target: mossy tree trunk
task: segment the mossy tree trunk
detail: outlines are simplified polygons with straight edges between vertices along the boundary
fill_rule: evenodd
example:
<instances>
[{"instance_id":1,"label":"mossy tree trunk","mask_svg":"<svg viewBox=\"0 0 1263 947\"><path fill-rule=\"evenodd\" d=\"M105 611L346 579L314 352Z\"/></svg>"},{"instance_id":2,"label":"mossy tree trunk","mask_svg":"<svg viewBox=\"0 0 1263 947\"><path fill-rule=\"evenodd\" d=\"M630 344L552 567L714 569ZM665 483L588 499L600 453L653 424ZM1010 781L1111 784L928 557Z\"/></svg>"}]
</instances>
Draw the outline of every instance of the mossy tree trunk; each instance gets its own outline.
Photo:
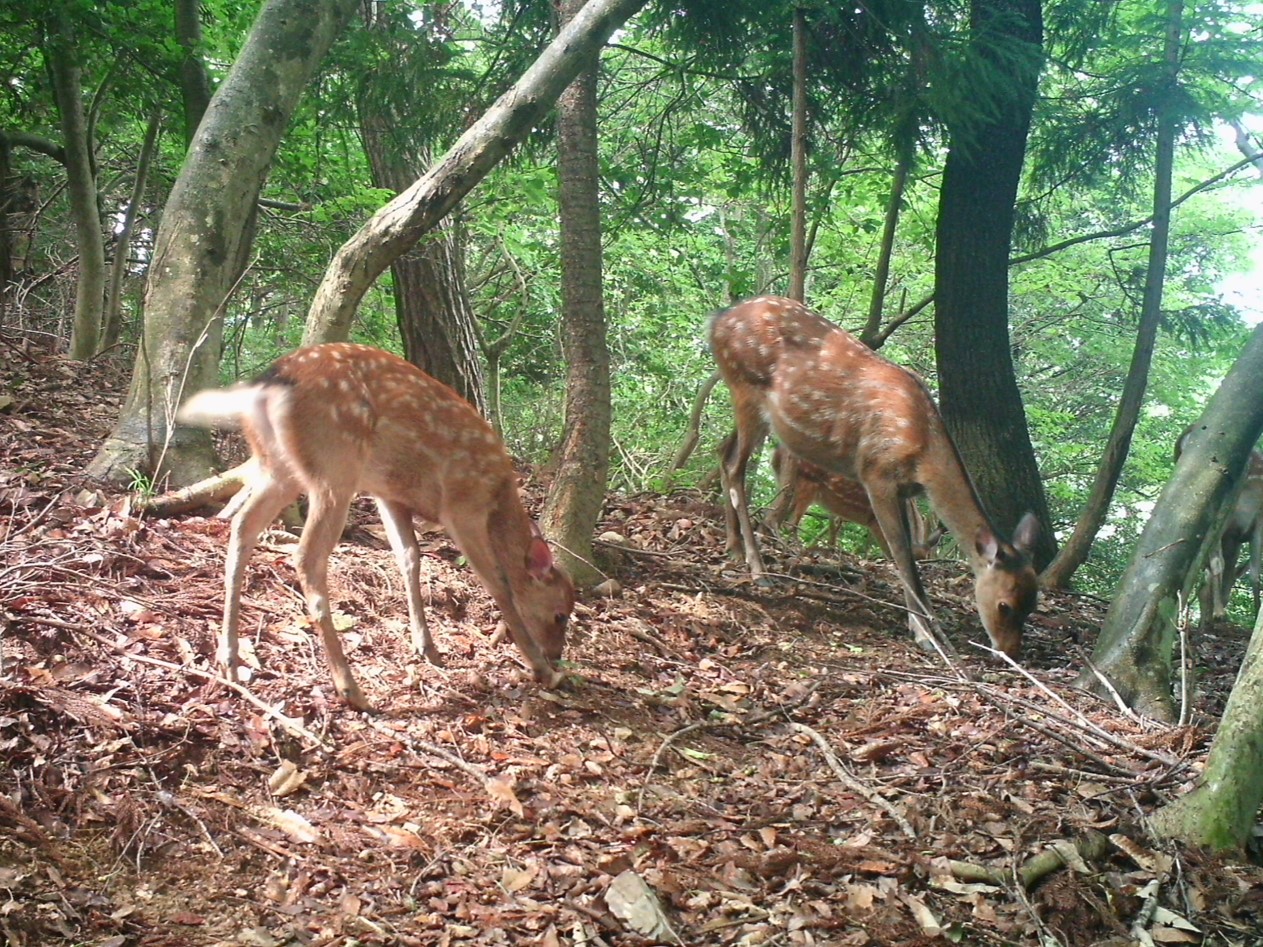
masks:
<instances>
[{"instance_id":1,"label":"mossy tree trunk","mask_svg":"<svg viewBox=\"0 0 1263 947\"><path fill-rule=\"evenodd\" d=\"M1197 786L1190 792L1163 807L1153 817L1152 826L1159 835L1219 851L1242 850L1250 839L1263 797L1263 715L1259 710L1263 705L1263 616L1262 612L1257 618L1250 643L1208 756L1205 770Z\"/></svg>"},{"instance_id":2,"label":"mossy tree trunk","mask_svg":"<svg viewBox=\"0 0 1263 947\"><path fill-rule=\"evenodd\" d=\"M236 62L214 95L197 129L183 166L167 202L155 242L144 306L144 329L129 391L117 425L90 465L90 476L126 483L138 469L180 486L200 480L216 466L208 432L173 426L174 413L181 400L194 391L217 384L225 305L240 270L259 194L274 154L307 82L356 8L356 0L267 0Z\"/></svg>"},{"instance_id":3,"label":"mossy tree trunk","mask_svg":"<svg viewBox=\"0 0 1263 947\"><path fill-rule=\"evenodd\" d=\"M1175 719L1171 684L1172 652L1181 602L1188 600L1211 546L1240 488L1250 453L1263 430L1263 328L1256 328L1238 359L1210 401L1200 421L1192 429L1170 481L1166 484L1142 533L1105 620L1092 657L1094 666L1107 677L1127 705L1159 719ZM1105 690L1093 674L1085 672L1078 683L1099 693Z\"/></svg>"}]
</instances>

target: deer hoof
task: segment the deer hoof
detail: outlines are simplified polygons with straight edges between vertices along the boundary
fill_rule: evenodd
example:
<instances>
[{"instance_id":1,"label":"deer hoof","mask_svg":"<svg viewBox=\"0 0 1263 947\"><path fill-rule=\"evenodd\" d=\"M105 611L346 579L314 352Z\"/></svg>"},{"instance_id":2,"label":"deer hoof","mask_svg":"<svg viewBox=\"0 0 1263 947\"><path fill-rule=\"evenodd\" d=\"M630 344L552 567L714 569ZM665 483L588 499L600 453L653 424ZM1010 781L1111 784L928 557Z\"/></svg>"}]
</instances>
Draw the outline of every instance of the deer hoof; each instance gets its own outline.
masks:
<instances>
[{"instance_id":1,"label":"deer hoof","mask_svg":"<svg viewBox=\"0 0 1263 947\"><path fill-rule=\"evenodd\" d=\"M339 688L339 694L347 704L357 711L372 712L373 708L356 683L352 682L346 686Z\"/></svg>"}]
</instances>

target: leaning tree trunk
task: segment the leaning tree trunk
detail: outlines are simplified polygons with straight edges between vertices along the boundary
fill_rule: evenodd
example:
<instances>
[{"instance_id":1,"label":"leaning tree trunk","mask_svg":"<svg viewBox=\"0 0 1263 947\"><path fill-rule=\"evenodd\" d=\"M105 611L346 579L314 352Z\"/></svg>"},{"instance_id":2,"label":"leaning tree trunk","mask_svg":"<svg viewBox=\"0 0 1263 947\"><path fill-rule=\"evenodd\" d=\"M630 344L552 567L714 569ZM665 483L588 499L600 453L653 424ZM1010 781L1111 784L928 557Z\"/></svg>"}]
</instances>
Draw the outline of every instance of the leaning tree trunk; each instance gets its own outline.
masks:
<instances>
[{"instance_id":1,"label":"leaning tree trunk","mask_svg":"<svg viewBox=\"0 0 1263 947\"><path fill-rule=\"evenodd\" d=\"M1157 835L1218 851L1243 851L1250 840L1263 797L1263 714L1258 713L1263 704L1263 613L1260 613L1238 675L1197 785L1191 792L1169 803L1155 813L1150 823Z\"/></svg>"},{"instance_id":2,"label":"leaning tree trunk","mask_svg":"<svg viewBox=\"0 0 1263 947\"><path fill-rule=\"evenodd\" d=\"M155 108L150 117L138 159L130 198L114 247L114 258L111 264L100 348L104 350L117 343L122 333L122 285L128 270L131 242L157 142L161 121L161 109Z\"/></svg>"},{"instance_id":3,"label":"leaning tree trunk","mask_svg":"<svg viewBox=\"0 0 1263 947\"><path fill-rule=\"evenodd\" d=\"M1177 129L1168 100L1160 105L1158 115L1152 228L1147 271L1136 343L1123 393L1089 497L1071 536L1041 577L1045 586L1064 589L1073 574L1087 559L1091 546L1104 522L1126 459L1145 395L1159 324L1169 240L1172 176ZM1174 88L1182 52L1181 3L1172 3L1170 9L1165 44L1165 59L1170 83Z\"/></svg>"},{"instance_id":4,"label":"leaning tree trunk","mask_svg":"<svg viewBox=\"0 0 1263 947\"><path fill-rule=\"evenodd\" d=\"M167 203L155 243L145 303L144 331L127 399L116 427L89 467L89 474L121 482L137 470L155 472L179 486L207 475L216 463L207 432L172 425L175 409L186 394L217 383L225 304L238 273L249 221L272 158L307 82L356 7L356 0L269 0L262 9L236 62L211 100Z\"/></svg>"},{"instance_id":5,"label":"leaning tree trunk","mask_svg":"<svg viewBox=\"0 0 1263 947\"><path fill-rule=\"evenodd\" d=\"M892 177L885 213L881 240L866 323L860 334L861 341L874 350L880 347L882 340L882 326L890 269L900 212L913 162L915 142L899 142L896 164Z\"/></svg>"},{"instance_id":6,"label":"leaning tree trunk","mask_svg":"<svg viewBox=\"0 0 1263 947\"><path fill-rule=\"evenodd\" d=\"M1198 580L1213 537L1217 537L1244 473L1250 453L1263 430L1263 328L1256 327L1241 355L1210 401L1200 421L1193 428L1170 481L1166 484L1140 537L1105 620L1093 653L1093 663L1129 706L1159 719L1175 719L1171 683L1172 648L1182 599L1186 602ZM1103 695L1106 690L1093 673L1083 672L1078 683Z\"/></svg>"},{"instance_id":7,"label":"leaning tree trunk","mask_svg":"<svg viewBox=\"0 0 1263 947\"><path fill-rule=\"evenodd\" d=\"M1039 0L973 0L971 11L973 37L992 33L1028 46L1027 56L995 58L995 68L1008 70L1012 88L1006 103L967 130L953 129L940 195L935 258L936 349L942 414L993 520L1008 535L1027 511L1034 512L1042 525L1033 555L1039 568L1047 564L1055 551L1055 539L1013 366L1008 327L1008 264L1014 209L1040 70L1043 19Z\"/></svg>"},{"instance_id":8,"label":"leaning tree trunk","mask_svg":"<svg viewBox=\"0 0 1263 947\"><path fill-rule=\"evenodd\" d=\"M81 74L69 25L64 23L51 40L48 61L63 132L70 210L74 221L79 265L70 353L73 359L85 359L96 353L102 325L106 274L103 236L99 213L87 118L82 101Z\"/></svg>"},{"instance_id":9,"label":"leaning tree trunk","mask_svg":"<svg viewBox=\"0 0 1263 947\"><path fill-rule=\"evenodd\" d=\"M336 252L311 303L304 340L346 332L360 301L377 277L399 256L427 232L519 142L549 110L563 90L591 62L613 31L645 4L646 0L590 0L514 85L474 124L423 177L377 212Z\"/></svg>"},{"instance_id":10,"label":"leaning tree trunk","mask_svg":"<svg viewBox=\"0 0 1263 947\"><path fill-rule=\"evenodd\" d=\"M603 298L597 139L597 69L593 63L561 95L558 105L558 163L563 347L568 363L565 409L565 432L559 455L558 470L541 519L544 531L559 546L560 561L579 586L595 584L602 576L594 566L593 534L603 506L608 475L611 420L610 365ZM562 24L571 22L587 0L561 0L559 8Z\"/></svg>"}]
</instances>

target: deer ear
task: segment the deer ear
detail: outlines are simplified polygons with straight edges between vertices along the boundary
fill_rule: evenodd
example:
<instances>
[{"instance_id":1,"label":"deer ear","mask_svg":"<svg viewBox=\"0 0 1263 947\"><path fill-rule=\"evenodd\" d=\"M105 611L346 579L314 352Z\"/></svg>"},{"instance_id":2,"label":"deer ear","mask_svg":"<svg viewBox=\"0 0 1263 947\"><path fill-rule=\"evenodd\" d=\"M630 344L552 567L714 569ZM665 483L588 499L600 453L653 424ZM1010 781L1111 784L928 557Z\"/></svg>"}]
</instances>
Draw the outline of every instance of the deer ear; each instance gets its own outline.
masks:
<instances>
[{"instance_id":1,"label":"deer ear","mask_svg":"<svg viewBox=\"0 0 1263 947\"><path fill-rule=\"evenodd\" d=\"M985 526L978 529L975 539L975 547L978 554L989 563L995 563L1000 547L999 541L993 531Z\"/></svg>"},{"instance_id":2,"label":"deer ear","mask_svg":"<svg viewBox=\"0 0 1263 947\"><path fill-rule=\"evenodd\" d=\"M550 573L554 567L553 557L548 543L536 530L531 540L527 555L526 563L529 574L534 578L543 581Z\"/></svg>"},{"instance_id":3,"label":"deer ear","mask_svg":"<svg viewBox=\"0 0 1263 947\"><path fill-rule=\"evenodd\" d=\"M1039 521L1033 513L1028 512L1021 519L1014 533L1013 544L1019 550L1029 553L1036 543L1039 531Z\"/></svg>"}]
</instances>

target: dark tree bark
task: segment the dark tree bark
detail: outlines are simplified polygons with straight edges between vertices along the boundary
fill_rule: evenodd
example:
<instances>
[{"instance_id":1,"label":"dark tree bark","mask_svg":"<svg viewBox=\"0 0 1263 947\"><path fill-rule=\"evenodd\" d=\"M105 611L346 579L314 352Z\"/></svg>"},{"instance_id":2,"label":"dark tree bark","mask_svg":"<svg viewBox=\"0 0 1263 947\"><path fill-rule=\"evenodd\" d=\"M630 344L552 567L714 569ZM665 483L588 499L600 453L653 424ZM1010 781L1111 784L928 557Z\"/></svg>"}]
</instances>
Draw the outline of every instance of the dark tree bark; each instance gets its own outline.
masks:
<instances>
[{"instance_id":1,"label":"dark tree bark","mask_svg":"<svg viewBox=\"0 0 1263 947\"><path fill-rule=\"evenodd\" d=\"M201 24L200 20L201 0L175 0L175 37L184 54L180 64L179 81L184 117L184 139L186 147L190 144L210 102L213 90L209 74L201 54Z\"/></svg>"},{"instance_id":2,"label":"dark tree bark","mask_svg":"<svg viewBox=\"0 0 1263 947\"><path fill-rule=\"evenodd\" d=\"M80 68L74 51L75 41L70 26L63 16L59 29L49 39L48 62L61 123L70 209L74 222L79 263L70 351L71 358L85 359L96 353L100 336L104 306L106 273L103 235L100 220L88 120L83 103Z\"/></svg>"},{"instance_id":3,"label":"dark tree bark","mask_svg":"<svg viewBox=\"0 0 1263 947\"><path fill-rule=\"evenodd\" d=\"M1187 602L1201 576L1201 569L1239 490L1251 451L1263 431L1263 328L1259 326L1188 436L1172 477L1163 490L1139 540L1105 620L1093 654L1093 665L1110 680L1125 703L1146 714L1168 720L1175 716L1171 687L1172 647L1176 632L1181 596ZM1083 672L1078 683L1099 693L1105 690L1093 673Z\"/></svg>"},{"instance_id":4,"label":"dark tree bark","mask_svg":"<svg viewBox=\"0 0 1263 947\"><path fill-rule=\"evenodd\" d=\"M1153 195L1153 220L1146 277L1136 343L1124 388L1091 491L1071 536L1041 578L1048 587L1064 588L1077 568L1087 560L1091 546L1105 520L1128 454L1132 437L1143 405L1158 330L1162 316L1161 308L1170 231L1172 178L1177 130L1170 103L1159 108ZM1164 55L1172 88L1177 78L1182 50L1182 3L1170 3Z\"/></svg>"},{"instance_id":5,"label":"dark tree bark","mask_svg":"<svg viewBox=\"0 0 1263 947\"><path fill-rule=\"evenodd\" d=\"M396 316L407 359L469 400L483 415L487 414L486 382L478 344L475 318L465 279L464 247L459 226L442 220L428 235L391 263ZM361 136L376 186L400 193L416 179L430 157L389 113L389 97L373 86L389 82L389 77L377 73L365 76L358 103ZM369 8L364 12L370 29L378 30L386 44L389 21L381 12ZM309 337L307 343L341 340L346 337Z\"/></svg>"},{"instance_id":6,"label":"dark tree bark","mask_svg":"<svg viewBox=\"0 0 1263 947\"><path fill-rule=\"evenodd\" d=\"M0 331L4 328L7 320L9 289L13 279L13 244L11 224L11 216L14 203L14 194L11 170L11 147L8 137L0 132Z\"/></svg>"},{"instance_id":7,"label":"dark tree bark","mask_svg":"<svg viewBox=\"0 0 1263 947\"><path fill-rule=\"evenodd\" d=\"M1007 68L1012 72L1010 93L988 117L974 122L968 130L954 129L943 176L936 238L935 283L937 356L942 414L976 484L980 497L998 527L1009 535L1025 512L1034 512L1042 525L1034 553L1037 569L1049 563L1055 551L1055 540L1014 370L1008 330L1008 262L1015 204L1040 69L1042 42L1042 14L1039 0L972 0L971 27L974 38L1002 33L1008 40L1028 45L1028 57L995 59L995 69Z\"/></svg>"},{"instance_id":8,"label":"dark tree bark","mask_svg":"<svg viewBox=\"0 0 1263 947\"><path fill-rule=\"evenodd\" d=\"M559 545L560 560L579 586L595 584L602 577L593 564L593 532L604 502L608 474L611 419L610 368L603 298L597 139L597 68L593 62L562 94L558 103L558 158L563 348L568 362L565 408L565 432L558 459L558 470L541 519L544 532ZM558 8L562 24L570 22L587 0L560 0Z\"/></svg>"},{"instance_id":9,"label":"dark tree bark","mask_svg":"<svg viewBox=\"0 0 1263 947\"><path fill-rule=\"evenodd\" d=\"M267 0L236 62L212 99L167 202L156 239L145 302L144 330L129 392L118 423L88 469L89 475L126 482L136 469L167 476L173 486L182 486L206 476L216 464L207 432L173 425L175 409L188 394L217 384L222 335L222 310L238 276L249 235L249 222L273 156L307 82L356 7L356 0Z\"/></svg>"},{"instance_id":10,"label":"dark tree bark","mask_svg":"<svg viewBox=\"0 0 1263 947\"><path fill-rule=\"evenodd\" d=\"M881 241L866 323L859 337L868 346L876 350L883 343L882 326L887 286L901 206L912 165L914 145L909 142L906 148L901 148L892 177L885 214Z\"/></svg>"}]
</instances>

